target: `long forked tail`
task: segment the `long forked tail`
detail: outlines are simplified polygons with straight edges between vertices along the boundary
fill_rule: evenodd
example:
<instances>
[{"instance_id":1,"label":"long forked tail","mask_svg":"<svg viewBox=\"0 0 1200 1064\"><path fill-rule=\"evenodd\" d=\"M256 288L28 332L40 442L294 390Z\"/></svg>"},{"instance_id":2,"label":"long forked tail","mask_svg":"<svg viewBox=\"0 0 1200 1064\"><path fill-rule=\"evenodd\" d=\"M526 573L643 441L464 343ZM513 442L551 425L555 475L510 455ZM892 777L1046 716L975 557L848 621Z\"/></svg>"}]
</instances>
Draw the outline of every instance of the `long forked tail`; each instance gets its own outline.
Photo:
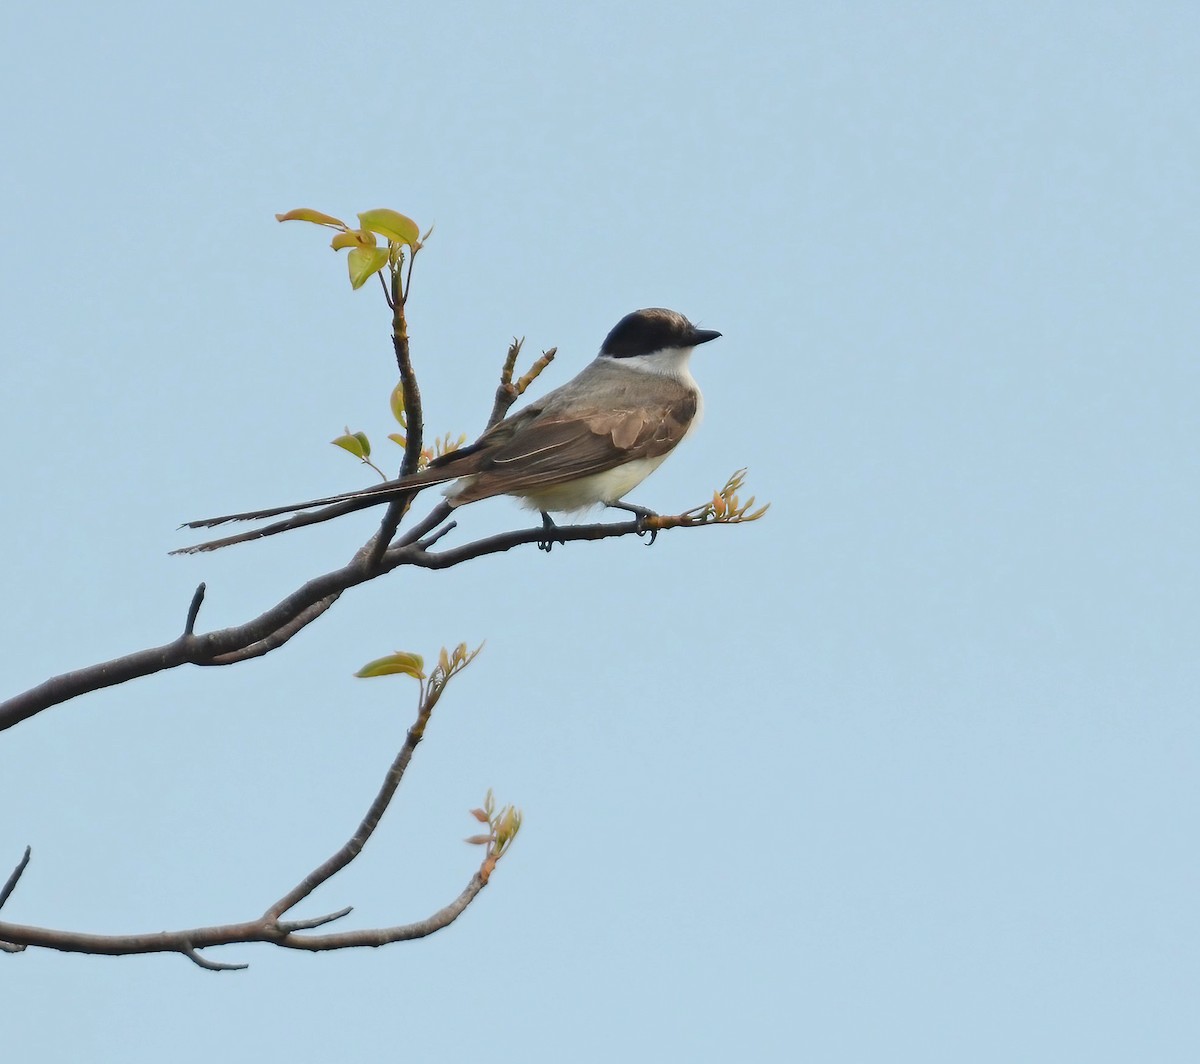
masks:
<instances>
[{"instance_id":1,"label":"long forked tail","mask_svg":"<svg viewBox=\"0 0 1200 1064\"><path fill-rule=\"evenodd\" d=\"M287 519L241 533L173 550L170 554L191 554L211 551L336 518L355 511L390 502L406 495L414 495L423 488L457 479L462 473L431 468L407 477L383 483L361 490L307 501L303 503L225 515L186 522L181 528L207 528L238 521L258 520L288 514Z\"/></svg>"}]
</instances>

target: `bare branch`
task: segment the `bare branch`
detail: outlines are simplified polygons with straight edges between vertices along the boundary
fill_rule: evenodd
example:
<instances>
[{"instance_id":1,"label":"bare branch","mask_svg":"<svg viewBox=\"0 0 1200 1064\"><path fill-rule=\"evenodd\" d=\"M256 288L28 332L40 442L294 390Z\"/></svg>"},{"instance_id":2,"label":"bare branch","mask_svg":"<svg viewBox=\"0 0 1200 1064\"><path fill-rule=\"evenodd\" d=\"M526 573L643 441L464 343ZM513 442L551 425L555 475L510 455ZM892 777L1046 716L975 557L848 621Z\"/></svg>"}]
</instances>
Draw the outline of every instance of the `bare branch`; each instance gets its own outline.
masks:
<instances>
[{"instance_id":1,"label":"bare branch","mask_svg":"<svg viewBox=\"0 0 1200 1064\"><path fill-rule=\"evenodd\" d=\"M426 550L445 536L458 527L456 521L451 521L443 527L421 540L416 541L421 550Z\"/></svg>"},{"instance_id":2,"label":"bare branch","mask_svg":"<svg viewBox=\"0 0 1200 1064\"><path fill-rule=\"evenodd\" d=\"M525 338L514 338L507 351L495 397L494 404L486 425L489 429L501 420L520 394L512 380L516 362Z\"/></svg>"},{"instance_id":3,"label":"bare branch","mask_svg":"<svg viewBox=\"0 0 1200 1064\"><path fill-rule=\"evenodd\" d=\"M189 607L186 619L184 631L184 635L189 636L193 634L196 621L198 617L199 611L203 602L206 589L206 584L202 581L196 589Z\"/></svg>"},{"instance_id":4,"label":"bare branch","mask_svg":"<svg viewBox=\"0 0 1200 1064\"><path fill-rule=\"evenodd\" d=\"M214 664L222 656L236 653L279 634L287 626L298 620L303 612L330 595L336 597L349 587L356 586L378 575L356 557L348 565L313 579L249 622L203 635L183 634L171 642L56 676L0 704L0 731L7 729L43 710L81 695L186 664Z\"/></svg>"},{"instance_id":5,"label":"bare branch","mask_svg":"<svg viewBox=\"0 0 1200 1064\"><path fill-rule=\"evenodd\" d=\"M405 309L407 286L399 292L399 276L396 272L393 276L393 344L403 395L406 422L404 455L399 475L404 476L414 473L419 469L423 442L423 411L421 394L412 364ZM400 496L388 504L378 532L371 545L368 561L372 568L377 567L384 551L391 542L403 518L415 497L414 493ZM409 256L409 284L415 252Z\"/></svg>"},{"instance_id":6,"label":"bare branch","mask_svg":"<svg viewBox=\"0 0 1200 1064\"><path fill-rule=\"evenodd\" d=\"M353 911L353 906L347 906L335 912L312 918L302 920L286 921L278 921L277 925L280 931L286 934L299 930L311 929L328 924L345 917Z\"/></svg>"},{"instance_id":7,"label":"bare branch","mask_svg":"<svg viewBox=\"0 0 1200 1064\"><path fill-rule=\"evenodd\" d=\"M424 569L441 569L545 539L542 527L505 533L434 554L420 547L417 541L444 520L452 509L441 500L427 517L383 553L377 565L371 566L367 553L370 545L359 550L347 565L312 579L250 622L199 635L185 633L172 642L59 675L0 704L0 732L44 710L90 692L186 664L221 665L264 654L280 646L331 606L343 592L407 564ZM600 540L650 531L736 523L753 518L713 519L702 507L677 516L659 516L627 523L559 526L554 537L561 542Z\"/></svg>"},{"instance_id":8,"label":"bare branch","mask_svg":"<svg viewBox=\"0 0 1200 1064\"><path fill-rule=\"evenodd\" d=\"M287 623L281 625L267 637L237 651L215 657L212 660L196 664L210 666L222 666L264 655L284 644L305 627L313 622L334 604L340 596L339 592L330 595L304 609Z\"/></svg>"},{"instance_id":9,"label":"bare branch","mask_svg":"<svg viewBox=\"0 0 1200 1064\"><path fill-rule=\"evenodd\" d=\"M284 921L280 917L353 861L365 847L393 798L431 717L432 711L454 669L436 682L436 678L423 688L417 716L368 810L356 830L343 846L255 920L180 931L123 935L97 935L0 922L0 949L14 953L33 945L60 951L107 955L123 955L162 952L177 952L208 971L242 970L248 965L216 962L200 954L200 950L222 945L266 943L289 949L316 951L380 945L424 937L452 923L482 890L496 860L491 855L455 900L424 920L410 924L318 935L297 934L340 920L352 911L351 906L316 917ZM29 847L0 894L0 905L10 895L30 857Z\"/></svg>"},{"instance_id":10,"label":"bare branch","mask_svg":"<svg viewBox=\"0 0 1200 1064\"><path fill-rule=\"evenodd\" d=\"M211 961L203 957L192 946L185 946L181 952L201 968L212 971L246 970L249 964L230 964Z\"/></svg>"},{"instance_id":11,"label":"bare branch","mask_svg":"<svg viewBox=\"0 0 1200 1064\"><path fill-rule=\"evenodd\" d=\"M520 378L515 385L518 395L522 395L532 383L554 359L557 353L557 346L547 350L534 362L529 371Z\"/></svg>"},{"instance_id":12,"label":"bare branch","mask_svg":"<svg viewBox=\"0 0 1200 1064\"><path fill-rule=\"evenodd\" d=\"M277 944L285 948L320 951L359 947L374 947L426 937L450 925L461 915L486 885L487 881L482 872L476 872L458 898L425 920L406 925L380 929L369 929L319 936L288 936Z\"/></svg>"},{"instance_id":13,"label":"bare branch","mask_svg":"<svg viewBox=\"0 0 1200 1064\"><path fill-rule=\"evenodd\" d=\"M374 947L426 937L450 925L462 914L487 884L483 872L477 871L456 899L424 920L385 928L371 928L326 935L298 935L284 929L289 925L272 925L261 918L250 922L192 929L187 931L124 935L96 935L0 922L0 938L5 952L17 952L31 946L66 952L113 956L155 953L181 953L208 970L236 970L247 966L217 964L199 956L195 951L222 945L265 943L284 948L314 952L361 947Z\"/></svg>"},{"instance_id":14,"label":"bare branch","mask_svg":"<svg viewBox=\"0 0 1200 1064\"><path fill-rule=\"evenodd\" d=\"M547 529L540 527L503 533L448 550L431 553L422 549L420 544L394 548L385 554L385 563L410 564L422 569L440 569L452 567L476 558L507 551L519 546L544 542ZM702 527L733 522L706 521L689 515L655 515L649 518L629 522L563 526L554 526L554 542L594 541L630 535L642 535L677 528Z\"/></svg>"},{"instance_id":15,"label":"bare branch","mask_svg":"<svg viewBox=\"0 0 1200 1064\"><path fill-rule=\"evenodd\" d=\"M505 360L502 367L500 380L502 384L511 384L517 359L524 342L524 337L518 338L514 337L507 350Z\"/></svg>"},{"instance_id":16,"label":"bare branch","mask_svg":"<svg viewBox=\"0 0 1200 1064\"><path fill-rule=\"evenodd\" d=\"M29 862L31 855L31 847L27 845L22 857L0 891L0 908L2 908L12 894L16 887Z\"/></svg>"},{"instance_id":17,"label":"bare branch","mask_svg":"<svg viewBox=\"0 0 1200 1064\"><path fill-rule=\"evenodd\" d=\"M408 731L405 742L393 761L376 796L355 832L346 843L291 890L266 910L263 919L273 924L284 914L345 867L362 851L395 795L415 749L423 737L425 728L430 718L435 700L427 696L421 702L416 720Z\"/></svg>"},{"instance_id":18,"label":"bare branch","mask_svg":"<svg viewBox=\"0 0 1200 1064\"><path fill-rule=\"evenodd\" d=\"M447 502L443 500L436 505L429 515L406 533L394 546L402 547L420 540L449 517L454 508Z\"/></svg>"},{"instance_id":19,"label":"bare branch","mask_svg":"<svg viewBox=\"0 0 1200 1064\"><path fill-rule=\"evenodd\" d=\"M411 251L409 256L408 267L403 289L403 302L406 304L410 293L411 283L415 259L418 248L414 246Z\"/></svg>"},{"instance_id":20,"label":"bare branch","mask_svg":"<svg viewBox=\"0 0 1200 1064\"><path fill-rule=\"evenodd\" d=\"M384 297L390 309L395 309L394 303L386 280L381 269L376 275L379 279L383 289Z\"/></svg>"},{"instance_id":21,"label":"bare branch","mask_svg":"<svg viewBox=\"0 0 1200 1064\"><path fill-rule=\"evenodd\" d=\"M507 352L495 398L493 408L487 423L487 428L491 428L505 416L512 405L550 363L558 352L556 347L543 352L541 356L535 361L528 372L514 383L513 378L516 361L525 339L514 339Z\"/></svg>"}]
</instances>

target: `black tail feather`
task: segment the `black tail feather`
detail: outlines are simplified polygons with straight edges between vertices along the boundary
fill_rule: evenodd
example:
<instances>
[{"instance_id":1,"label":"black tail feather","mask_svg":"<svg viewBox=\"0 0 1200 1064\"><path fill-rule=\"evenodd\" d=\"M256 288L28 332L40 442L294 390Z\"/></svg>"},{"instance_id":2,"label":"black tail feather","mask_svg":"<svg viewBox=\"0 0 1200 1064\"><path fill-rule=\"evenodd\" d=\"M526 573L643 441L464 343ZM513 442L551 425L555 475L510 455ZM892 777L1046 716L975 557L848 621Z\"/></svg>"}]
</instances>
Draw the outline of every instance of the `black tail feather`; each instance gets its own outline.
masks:
<instances>
[{"instance_id":1,"label":"black tail feather","mask_svg":"<svg viewBox=\"0 0 1200 1064\"><path fill-rule=\"evenodd\" d=\"M366 489L311 500L301 503L194 520L185 523L179 528L209 528L232 522L264 519L319 507L326 507L350 501L361 501L363 507L381 503L415 488L419 488L435 482L424 478L413 477L385 482Z\"/></svg>"},{"instance_id":2,"label":"black tail feather","mask_svg":"<svg viewBox=\"0 0 1200 1064\"><path fill-rule=\"evenodd\" d=\"M384 501L377 493L364 499L360 496L342 500L314 511L293 514L285 520L234 535L204 542L170 551L172 555L208 552L239 543L251 541L315 523L321 523ZM206 527L206 522L196 522L185 527ZM267 511L271 515L289 512L286 510ZM397 490L392 495L397 496L405 494L404 490ZM238 519L231 517L224 520ZM393 496L384 496L389 499Z\"/></svg>"},{"instance_id":3,"label":"black tail feather","mask_svg":"<svg viewBox=\"0 0 1200 1064\"><path fill-rule=\"evenodd\" d=\"M346 514L415 494L426 487L456 479L458 474L449 474L440 469L428 469L412 476L387 482L362 490L308 501L300 504L246 512L190 521L180 528L208 528L235 521L255 520L290 514L285 520L238 534L177 549L170 554L192 554L211 551L239 543L247 542L305 526L330 520Z\"/></svg>"}]
</instances>

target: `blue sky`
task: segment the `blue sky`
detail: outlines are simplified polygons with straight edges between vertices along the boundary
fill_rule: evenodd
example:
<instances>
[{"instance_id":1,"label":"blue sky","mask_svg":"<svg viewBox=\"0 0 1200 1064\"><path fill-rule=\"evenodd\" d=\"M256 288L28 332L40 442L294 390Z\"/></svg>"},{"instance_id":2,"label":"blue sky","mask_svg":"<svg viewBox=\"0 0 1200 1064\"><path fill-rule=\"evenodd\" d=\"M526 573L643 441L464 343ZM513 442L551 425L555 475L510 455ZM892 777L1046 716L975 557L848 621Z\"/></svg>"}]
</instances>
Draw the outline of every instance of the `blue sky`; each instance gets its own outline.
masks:
<instances>
[{"instance_id":1,"label":"blue sky","mask_svg":"<svg viewBox=\"0 0 1200 1064\"><path fill-rule=\"evenodd\" d=\"M341 842L357 822L411 720L412 690L350 675L380 653L488 642L442 703L395 805L362 859L312 899L303 916L354 904L356 927L421 919L456 895L477 864L467 812L490 786L526 811L524 832L475 906L450 930L418 944L311 958L257 946L213 952L250 970L215 976L178 957L0 956L7 1045L15 1060L339 1059L981 1061L1196 1059L1198 750L1197 369L1199 14L1188 4L603 5L222 5L174 10L132 3L102 9L30 4L2 15L5 249L0 261L4 475L4 691L175 636L197 582L209 584L200 627L237 623L348 556L373 526L368 515L204 558L169 558L182 519L353 488L370 477L327 442L347 424L383 440L393 376L385 310L375 290L352 293L320 230L276 224L273 213L305 205L342 215L388 205L437 228L417 267L410 326L432 432L477 432L509 338L561 350L542 387L567 380L625 311L664 304L725 335L693 360L708 402L704 426L632 499L667 512L699 504L739 466L772 512L757 525L503 555L440 574L406 574L355 591L278 654L226 670L178 670L56 708L0 737L0 871L35 849L6 919L93 931L154 930L252 918ZM502 499L462 512L462 537L520 526L527 515Z\"/></svg>"}]
</instances>

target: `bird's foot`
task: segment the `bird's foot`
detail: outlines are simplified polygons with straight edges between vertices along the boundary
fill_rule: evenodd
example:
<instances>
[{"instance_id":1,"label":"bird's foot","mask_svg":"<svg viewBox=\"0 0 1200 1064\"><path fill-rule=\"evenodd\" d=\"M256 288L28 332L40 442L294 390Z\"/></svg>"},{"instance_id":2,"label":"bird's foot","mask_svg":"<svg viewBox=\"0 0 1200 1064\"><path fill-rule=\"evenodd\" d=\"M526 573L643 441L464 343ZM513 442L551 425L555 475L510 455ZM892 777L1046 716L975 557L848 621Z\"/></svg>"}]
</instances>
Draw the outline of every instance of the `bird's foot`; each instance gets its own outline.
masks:
<instances>
[{"instance_id":1,"label":"bird's foot","mask_svg":"<svg viewBox=\"0 0 1200 1064\"><path fill-rule=\"evenodd\" d=\"M565 540L559 531L557 526L550 517L548 513L543 511L541 514L543 526L543 536L537 542L538 549L549 553L556 542L565 545Z\"/></svg>"},{"instance_id":2,"label":"bird's foot","mask_svg":"<svg viewBox=\"0 0 1200 1064\"><path fill-rule=\"evenodd\" d=\"M636 534L640 537L650 534L646 545L651 546L655 542L658 532L657 528L647 527L646 521L660 516L653 511L635 504L619 501L606 504L610 507L620 509L633 514L637 517L637 525Z\"/></svg>"}]
</instances>

